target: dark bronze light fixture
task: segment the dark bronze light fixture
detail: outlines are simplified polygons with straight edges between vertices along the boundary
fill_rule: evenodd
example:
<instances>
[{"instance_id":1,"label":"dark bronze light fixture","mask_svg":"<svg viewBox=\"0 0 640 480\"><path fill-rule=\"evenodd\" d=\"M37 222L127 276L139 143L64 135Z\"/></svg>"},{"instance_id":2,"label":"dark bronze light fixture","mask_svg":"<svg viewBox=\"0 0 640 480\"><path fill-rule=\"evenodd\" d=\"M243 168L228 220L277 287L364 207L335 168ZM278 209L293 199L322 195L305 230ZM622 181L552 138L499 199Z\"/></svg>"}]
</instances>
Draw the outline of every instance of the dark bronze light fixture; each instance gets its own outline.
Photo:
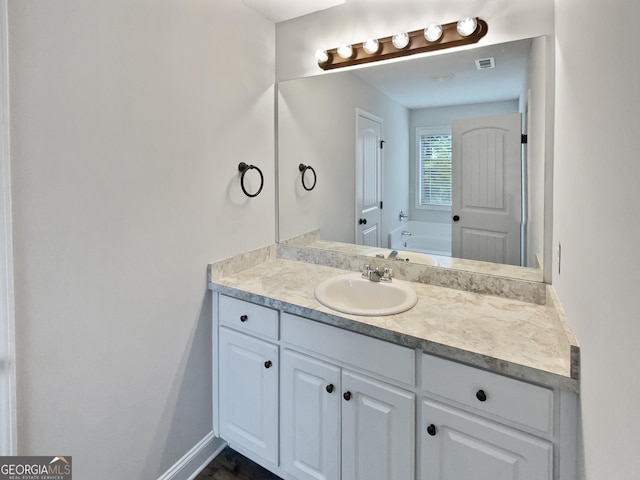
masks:
<instances>
[{"instance_id":1,"label":"dark bronze light fixture","mask_svg":"<svg viewBox=\"0 0 640 480\"><path fill-rule=\"evenodd\" d=\"M315 58L322 69L327 70L389 59L476 43L487 34L488 26L486 22L480 19L469 17L459 21L441 25L430 25L426 28L409 32L402 32L395 35L379 39L372 38L355 45L344 44L331 50L319 50L315 52Z\"/></svg>"}]
</instances>

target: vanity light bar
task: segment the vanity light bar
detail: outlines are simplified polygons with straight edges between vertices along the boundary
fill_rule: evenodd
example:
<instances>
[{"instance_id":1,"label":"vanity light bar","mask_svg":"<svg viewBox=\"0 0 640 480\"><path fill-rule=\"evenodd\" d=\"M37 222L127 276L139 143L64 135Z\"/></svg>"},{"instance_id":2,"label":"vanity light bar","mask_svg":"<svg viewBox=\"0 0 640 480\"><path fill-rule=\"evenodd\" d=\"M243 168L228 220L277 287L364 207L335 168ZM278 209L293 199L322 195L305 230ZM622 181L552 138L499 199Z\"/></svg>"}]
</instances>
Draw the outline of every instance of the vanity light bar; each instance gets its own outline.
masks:
<instances>
[{"instance_id":1,"label":"vanity light bar","mask_svg":"<svg viewBox=\"0 0 640 480\"><path fill-rule=\"evenodd\" d=\"M319 66L324 70L339 68L432 51L477 43L488 31L488 26L485 21L477 18L467 18L459 21L441 25L442 35L434 41L429 41L426 37L434 37L431 35L427 35L424 29L399 34L379 39L377 49L373 51L371 47L373 38L362 43L353 45L343 45L328 51L320 50L316 51L315 56ZM476 29L468 34L462 26L467 27L476 23ZM431 24L428 28L432 32L435 26ZM350 50L346 47L351 47L351 54L344 57ZM408 35L408 43L399 40L405 40Z\"/></svg>"}]
</instances>

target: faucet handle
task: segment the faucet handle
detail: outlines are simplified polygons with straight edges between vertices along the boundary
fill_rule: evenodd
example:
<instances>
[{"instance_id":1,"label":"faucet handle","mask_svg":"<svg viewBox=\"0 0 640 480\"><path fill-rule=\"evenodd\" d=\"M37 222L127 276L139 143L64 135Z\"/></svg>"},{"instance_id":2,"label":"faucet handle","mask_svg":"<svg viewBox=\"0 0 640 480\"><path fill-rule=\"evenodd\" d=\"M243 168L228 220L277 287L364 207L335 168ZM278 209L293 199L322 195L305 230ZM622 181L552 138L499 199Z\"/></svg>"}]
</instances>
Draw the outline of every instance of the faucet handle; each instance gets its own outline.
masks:
<instances>
[{"instance_id":1,"label":"faucet handle","mask_svg":"<svg viewBox=\"0 0 640 480\"><path fill-rule=\"evenodd\" d=\"M369 279L370 279L372 271L369 264L366 264L362 273L362 277Z\"/></svg>"},{"instance_id":2,"label":"faucet handle","mask_svg":"<svg viewBox=\"0 0 640 480\"><path fill-rule=\"evenodd\" d=\"M383 275L382 273L381 281L390 282L392 281L392 278L393 272L391 268L385 267L383 270Z\"/></svg>"}]
</instances>

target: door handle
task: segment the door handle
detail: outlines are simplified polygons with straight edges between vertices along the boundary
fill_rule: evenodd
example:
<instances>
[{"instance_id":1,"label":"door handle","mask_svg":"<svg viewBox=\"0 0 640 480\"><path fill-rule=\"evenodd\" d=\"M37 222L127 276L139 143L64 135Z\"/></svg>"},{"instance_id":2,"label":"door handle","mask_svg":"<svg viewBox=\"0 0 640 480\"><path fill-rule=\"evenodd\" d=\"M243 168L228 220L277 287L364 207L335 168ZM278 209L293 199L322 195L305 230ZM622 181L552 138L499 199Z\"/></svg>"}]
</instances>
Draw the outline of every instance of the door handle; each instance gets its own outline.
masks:
<instances>
[{"instance_id":1,"label":"door handle","mask_svg":"<svg viewBox=\"0 0 640 480\"><path fill-rule=\"evenodd\" d=\"M452 218L454 222L458 222L460 219L461 218L457 215L454 215Z\"/></svg>"},{"instance_id":2,"label":"door handle","mask_svg":"<svg viewBox=\"0 0 640 480\"><path fill-rule=\"evenodd\" d=\"M366 225L367 223L367 222L366 218L360 218L359 220L359 224L362 225Z\"/></svg>"}]
</instances>

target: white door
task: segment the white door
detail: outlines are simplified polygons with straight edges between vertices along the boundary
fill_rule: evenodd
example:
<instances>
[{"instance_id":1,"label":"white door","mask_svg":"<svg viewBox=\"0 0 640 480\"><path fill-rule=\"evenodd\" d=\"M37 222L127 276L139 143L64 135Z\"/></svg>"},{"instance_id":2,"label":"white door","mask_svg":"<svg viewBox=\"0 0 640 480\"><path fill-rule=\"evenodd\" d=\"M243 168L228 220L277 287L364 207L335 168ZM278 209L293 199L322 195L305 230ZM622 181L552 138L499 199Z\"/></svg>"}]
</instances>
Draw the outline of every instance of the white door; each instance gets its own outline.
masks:
<instances>
[{"instance_id":1,"label":"white door","mask_svg":"<svg viewBox=\"0 0 640 480\"><path fill-rule=\"evenodd\" d=\"M340 476L340 368L290 350L283 350L281 358L281 401L280 405L281 429L281 467L296 478L302 480L336 480Z\"/></svg>"},{"instance_id":2,"label":"white door","mask_svg":"<svg viewBox=\"0 0 640 480\"><path fill-rule=\"evenodd\" d=\"M414 480L414 394L343 370L342 379L343 390L342 413L342 480Z\"/></svg>"},{"instance_id":3,"label":"white door","mask_svg":"<svg viewBox=\"0 0 640 480\"><path fill-rule=\"evenodd\" d=\"M278 407L278 346L222 327L219 330L219 400L220 434L232 447L237 444L274 464L277 462Z\"/></svg>"},{"instance_id":4,"label":"white door","mask_svg":"<svg viewBox=\"0 0 640 480\"><path fill-rule=\"evenodd\" d=\"M357 244L380 247L381 197L381 184L382 152L381 138L382 134L382 119L373 115L358 109L357 114L356 129L357 133L356 146L356 221L355 227Z\"/></svg>"},{"instance_id":5,"label":"white door","mask_svg":"<svg viewBox=\"0 0 640 480\"><path fill-rule=\"evenodd\" d=\"M422 407L423 415L421 430L421 480L551 480L553 476L553 462L552 445L548 442L429 400L424 399Z\"/></svg>"},{"instance_id":6,"label":"white door","mask_svg":"<svg viewBox=\"0 0 640 480\"><path fill-rule=\"evenodd\" d=\"M453 121L452 129L452 255L456 257L484 261L520 265L521 227L522 219L521 116L517 114Z\"/></svg>"}]
</instances>

